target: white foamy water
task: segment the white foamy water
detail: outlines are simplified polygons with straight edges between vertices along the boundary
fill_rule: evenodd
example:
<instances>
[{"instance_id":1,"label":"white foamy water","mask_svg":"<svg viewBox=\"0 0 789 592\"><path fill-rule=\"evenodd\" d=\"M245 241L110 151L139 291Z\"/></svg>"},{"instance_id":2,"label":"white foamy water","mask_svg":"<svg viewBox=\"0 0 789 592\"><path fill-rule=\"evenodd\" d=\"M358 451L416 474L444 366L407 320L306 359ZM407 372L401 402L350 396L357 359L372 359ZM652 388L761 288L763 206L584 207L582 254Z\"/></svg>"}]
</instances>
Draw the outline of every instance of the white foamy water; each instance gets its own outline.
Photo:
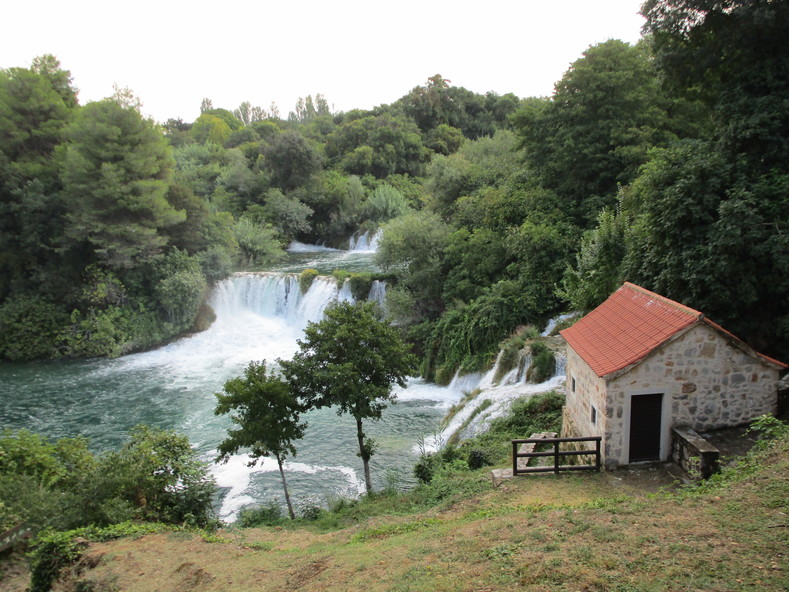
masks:
<instances>
[{"instance_id":1,"label":"white foamy water","mask_svg":"<svg viewBox=\"0 0 789 592\"><path fill-rule=\"evenodd\" d=\"M455 376L449 387L456 397L453 402L460 400L464 394L480 390L479 394L468 400L458 412L454 414L448 425L438 433L426 438L424 444L426 451L434 452L448 441L455 433L461 439L469 438L486 430L491 421L506 414L515 400L563 388L565 381L565 370L566 358L559 354L556 358L556 369L554 375L546 381L536 384L526 382L525 373L530 357L528 356L502 377L499 381L495 380L501 356L500 352L494 365L489 371L483 374L477 373ZM415 444L414 452L420 452Z\"/></svg>"},{"instance_id":2,"label":"white foamy water","mask_svg":"<svg viewBox=\"0 0 789 592\"><path fill-rule=\"evenodd\" d=\"M349 239L349 250L352 251L373 253L377 251L379 241L382 235L381 228L373 232L357 232Z\"/></svg>"}]
</instances>

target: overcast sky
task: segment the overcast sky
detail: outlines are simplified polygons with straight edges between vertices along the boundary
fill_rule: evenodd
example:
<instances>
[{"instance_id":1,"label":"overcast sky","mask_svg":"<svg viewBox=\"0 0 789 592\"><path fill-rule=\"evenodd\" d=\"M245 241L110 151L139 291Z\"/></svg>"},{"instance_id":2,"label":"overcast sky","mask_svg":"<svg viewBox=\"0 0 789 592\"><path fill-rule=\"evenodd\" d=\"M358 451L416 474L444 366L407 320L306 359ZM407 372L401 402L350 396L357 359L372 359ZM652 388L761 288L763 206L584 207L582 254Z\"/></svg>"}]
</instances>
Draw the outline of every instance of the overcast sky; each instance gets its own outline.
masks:
<instances>
[{"instance_id":1,"label":"overcast sky","mask_svg":"<svg viewBox=\"0 0 789 592\"><path fill-rule=\"evenodd\" d=\"M6 3L2 11L3 33L0 37L0 68L27 67L35 56L52 52L71 73L82 104L111 95L114 83L131 89L143 102L142 112L161 122L172 117L192 121L198 116L201 98L211 98L215 106L233 110L244 100L267 108L273 100L285 117L299 97L321 92L336 111L391 103L435 73L474 92L514 93L519 97L551 95L554 84L588 46L613 38L633 43L638 40L643 19L637 13L642 0L434 0L382 2L371 0L257 0L227 0L215 2L171 0L123 2L108 0L20 0Z\"/></svg>"}]
</instances>

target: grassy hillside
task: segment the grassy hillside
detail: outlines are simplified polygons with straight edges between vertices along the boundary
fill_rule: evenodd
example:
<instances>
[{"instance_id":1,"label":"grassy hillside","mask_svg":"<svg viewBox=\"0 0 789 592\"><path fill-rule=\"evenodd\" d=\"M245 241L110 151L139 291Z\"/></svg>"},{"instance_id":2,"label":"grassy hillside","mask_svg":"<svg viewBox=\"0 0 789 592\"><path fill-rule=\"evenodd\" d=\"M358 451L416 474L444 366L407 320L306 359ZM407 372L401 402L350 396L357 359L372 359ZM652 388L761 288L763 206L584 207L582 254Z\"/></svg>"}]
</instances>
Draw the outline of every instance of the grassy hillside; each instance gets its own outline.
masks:
<instances>
[{"instance_id":1,"label":"grassy hillside","mask_svg":"<svg viewBox=\"0 0 789 592\"><path fill-rule=\"evenodd\" d=\"M739 468L697 490L651 493L659 482L657 471L519 478L431 510L406 514L412 503L408 494L385 497L388 514L364 518L357 525L323 533L317 525L224 530L219 539L186 532L170 532L89 545L80 564L54 589L103 591L250 590L490 591L499 590L562 591L679 591L786 590L789 586L789 565L786 557L789 520L789 438L785 437L739 463ZM6 572L2 590L25 590L26 574ZM488 478L485 469L469 476L476 481Z\"/></svg>"}]
</instances>

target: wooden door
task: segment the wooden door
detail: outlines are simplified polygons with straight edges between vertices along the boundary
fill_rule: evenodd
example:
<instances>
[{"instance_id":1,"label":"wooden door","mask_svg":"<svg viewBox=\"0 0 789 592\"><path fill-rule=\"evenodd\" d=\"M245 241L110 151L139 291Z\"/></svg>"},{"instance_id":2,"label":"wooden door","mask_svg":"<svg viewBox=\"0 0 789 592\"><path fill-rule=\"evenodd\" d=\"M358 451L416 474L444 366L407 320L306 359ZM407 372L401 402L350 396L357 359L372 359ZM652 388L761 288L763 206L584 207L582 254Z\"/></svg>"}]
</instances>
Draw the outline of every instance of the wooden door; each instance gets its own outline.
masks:
<instances>
[{"instance_id":1,"label":"wooden door","mask_svg":"<svg viewBox=\"0 0 789 592\"><path fill-rule=\"evenodd\" d=\"M661 432L663 393L636 395L631 396L630 425L629 462L660 460Z\"/></svg>"}]
</instances>

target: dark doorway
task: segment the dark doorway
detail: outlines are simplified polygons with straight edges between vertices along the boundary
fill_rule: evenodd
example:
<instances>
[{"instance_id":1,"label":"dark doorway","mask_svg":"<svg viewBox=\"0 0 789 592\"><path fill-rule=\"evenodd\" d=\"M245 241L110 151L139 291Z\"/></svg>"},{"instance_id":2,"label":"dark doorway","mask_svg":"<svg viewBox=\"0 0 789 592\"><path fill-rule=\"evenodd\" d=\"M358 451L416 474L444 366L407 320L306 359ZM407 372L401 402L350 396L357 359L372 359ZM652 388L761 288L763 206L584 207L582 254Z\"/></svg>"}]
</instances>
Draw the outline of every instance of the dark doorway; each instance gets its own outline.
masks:
<instances>
[{"instance_id":1,"label":"dark doorway","mask_svg":"<svg viewBox=\"0 0 789 592\"><path fill-rule=\"evenodd\" d=\"M638 395L631 396L629 462L660 460L660 452L662 409L662 393Z\"/></svg>"}]
</instances>

